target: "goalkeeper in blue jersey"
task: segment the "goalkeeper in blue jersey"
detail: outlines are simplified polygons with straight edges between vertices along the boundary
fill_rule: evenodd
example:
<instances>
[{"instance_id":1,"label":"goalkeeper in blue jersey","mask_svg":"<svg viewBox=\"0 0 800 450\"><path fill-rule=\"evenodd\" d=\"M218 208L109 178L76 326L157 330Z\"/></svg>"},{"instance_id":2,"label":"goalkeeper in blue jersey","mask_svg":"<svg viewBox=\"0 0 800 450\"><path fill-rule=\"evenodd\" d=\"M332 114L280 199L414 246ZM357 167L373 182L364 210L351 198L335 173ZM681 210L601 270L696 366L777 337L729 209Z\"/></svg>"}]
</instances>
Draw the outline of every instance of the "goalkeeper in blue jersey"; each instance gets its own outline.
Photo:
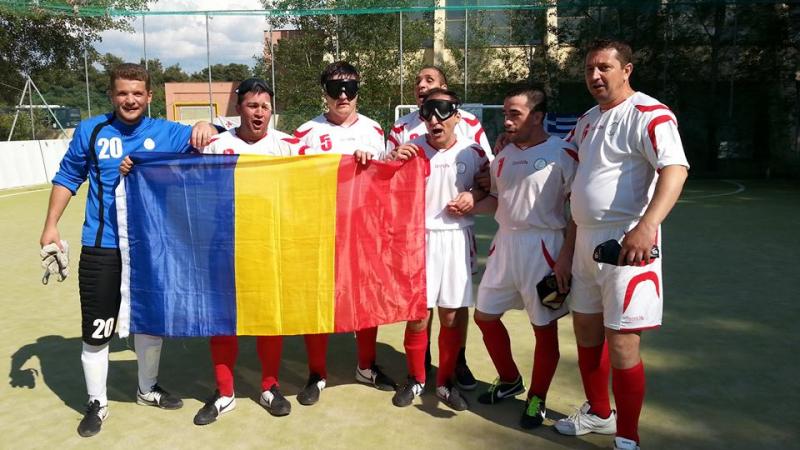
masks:
<instances>
[{"instance_id":1,"label":"goalkeeper in blue jersey","mask_svg":"<svg viewBox=\"0 0 800 450\"><path fill-rule=\"evenodd\" d=\"M40 242L43 249L56 247L52 253L43 252L42 256L58 252L61 262L67 250L61 240L57 225L62 214L82 183L88 179L89 183L82 237L82 246L78 274L82 319L82 348L81 359L89 398L85 417L79 422L78 433L84 437L93 436L100 431L103 421L108 416L107 383L109 343L114 331L120 306L121 258L118 245L115 189L119 183L119 163L130 153L136 151L171 152L188 152L194 147L203 147L217 130L205 121L193 127L144 116L152 96L149 73L139 65L125 63L118 66L111 72L109 91L113 112L84 120L78 126L54 178L46 219ZM182 406L182 401L156 384L162 344L162 337L135 334L134 342L138 363L138 381L137 404L176 410ZM69 272L61 273L62 278Z\"/></svg>"}]
</instances>

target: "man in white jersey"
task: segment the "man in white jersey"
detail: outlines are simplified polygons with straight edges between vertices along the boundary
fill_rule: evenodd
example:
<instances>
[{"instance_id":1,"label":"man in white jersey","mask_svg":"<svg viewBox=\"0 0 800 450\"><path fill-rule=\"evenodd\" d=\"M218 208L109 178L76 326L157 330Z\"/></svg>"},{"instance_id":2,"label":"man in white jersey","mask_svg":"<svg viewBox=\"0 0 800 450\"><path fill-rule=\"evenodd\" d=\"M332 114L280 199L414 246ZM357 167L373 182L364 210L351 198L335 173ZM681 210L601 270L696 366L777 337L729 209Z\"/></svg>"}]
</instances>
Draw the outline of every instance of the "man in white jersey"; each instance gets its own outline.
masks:
<instances>
[{"instance_id":1,"label":"man in white jersey","mask_svg":"<svg viewBox=\"0 0 800 450\"><path fill-rule=\"evenodd\" d=\"M264 80L251 78L241 82L236 90L237 98L236 111L240 115L241 125L216 136L201 152L211 154L251 154L281 156L290 156L289 135L273 129L268 129L272 113L272 106L273 93ZM193 421L197 425L204 425L212 423L222 414L233 410L236 404L234 393L233 369L238 355L238 336L212 336L209 342L217 389L195 416ZM279 388L278 375L282 350L282 336L256 336L256 348L262 369L260 404L273 416L285 416L291 413L291 404L282 394Z\"/></svg>"},{"instance_id":2,"label":"man in white jersey","mask_svg":"<svg viewBox=\"0 0 800 450\"><path fill-rule=\"evenodd\" d=\"M417 110L403 116L394 124L386 142L386 149L388 154L402 144L421 136L427 132L426 124ZM420 108L429 91L436 88L448 89L447 77L442 69L437 66L425 66L420 69L415 80L414 91L416 106ZM461 119L455 129L455 133L459 136L471 140L480 145L488 155L492 150L479 119L469 112L459 108Z\"/></svg>"},{"instance_id":3,"label":"man in white jersey","mask_svg":"<svg viewBox=\"0 0 800 450\"><path fill-rule=\"evenodd\" d=\"M512 357L509 335L500 318L508 309L523 309L527 311L535 336L535 347L531 385L519 425L527 429L539 427L546 416L545 400L559 360L557 320L569 312L564 305L545 305L539 296L536 286L545 276L555 273L561 293L568 291L575 226L566 216L566 202L578 163L575 149L560 138L548 135L543 126L546 110L546 95L541 89L525 87L513 90L505 97L503 110L505 132L509 141L491 164L491 195L475 207L475 212L494 212L499 228L490 249L485 272L478 290L478 300L474 320L481 330L486 347L498 373L498 377L487 391L479 396L480 403L493 404L525 392L523 379Z\"/></svg>"},{"instance_id":4,"label":"man in white jersey","mask_svg":"<svg viewBox=\"0 0 800 450\"><path fill-rule=\"evenodd\" d=\"M425 158L430 169L426 182L426 263L427 305L430 310L437 306L441 325L438 339L439 347L439 366L436 379L436 395L445 404L457 411L469 409L467 401L453 384L458 353L462 339L457 313L472 306L472 269L471 258L473 218L468 214L476 201L486 196L482 190L472 191L476 175L490 164L485 152L478 144L455 133L455 129L461 119L458 108L460 102L457 94L448 90L438 88L430 90L419 112L425 122L427 133L397 147L390 156L394 159L407 160L414 156ZM409 370L408 383L393 396L393 404L399 407L409 406L415 398L423 393L426 377L425 356L428 318L407 322L404 342Z\"/></svg>"},{"instance_id":5,"label":"man in white jersey","mask_svg":"<svg viewBox=\"0 0 800 450\"><path fill-rule=\"evenodd\" d=\"M413 111L399 119L393 126L386 143L387 155L403 144L427 133L426 123L422 118L419 111ZM415 80L414 91L416 104L419 109L431 89L448 89L447 77L442 69L437 66L424 66L419 71ZM463 335L456 368L456 384L463 390L473 390L477 387L477 383L466 362L465 351L469 318L468 309L458 309L458 325ZM469 112L459 108L460 119L455 127L455 134L461 138L472 141L480 146L483 151L492 159L491 147L479 120ZM473 236L471 250L473 271L477 271L477 247ZM430 345L426 351L426 368L430 369ZM429 334L434 316L430 314L427 329Z\"/></svg>"},{"instance_id":6,"label":"man in white jersey","mask_svg":"<svg viewBox=\"0 0 800 450\"><path fill-rule=\"evenodd\" d=\"M384 152L383 130L377 122L357 112L358 91L360 75L352 65L343 60L329 64L323 71L319 79L325 96L327 111L297 128L291 141L294 153L304 155L328 153L354 155L362 164L372 159L381 157ZM393 391L396 385L376 364L377 326L356 331L358 362L355 375L356 381L373 386L381 391ZM314 405L319 399L320 394L326 385L327 373L326 357L329 334L316 334L304 336L308 356L309 378L304 388L296 397L301 405Z\"/></svg>"},{"instance_id":7,"label":"man in white jersey","mask_svg":"<svg viewBox=\"0 0 800 450\"><path fill-rule=\"evenodd\" d=\"M640 355L640 331L661 326L663 304L661 258L651 258L651 250L661 242L660 225L678 199L687 176L688 166L677 127L675 115L657 100L631 88L630 77L633 69L630 46L619 41L601 40L589 45L585 62L585 76L587 88L598 104L583 115L567 139L578 147L580 163L572 186L571 209L577 228L570 304L578 348L578 361L587 401L574 415L556 422L556 429L563 434L580 435L592 432L615 434L614 447L620 449L639 449L638 422L645 391L644 369ZM620 241L621 249L616 263L598 263L593 260L593 251L600 244L611 239ZM609 357L613 374L612 387L616 404L616 414L611 410L608 392Z\"/></svg>"}]
</instances>

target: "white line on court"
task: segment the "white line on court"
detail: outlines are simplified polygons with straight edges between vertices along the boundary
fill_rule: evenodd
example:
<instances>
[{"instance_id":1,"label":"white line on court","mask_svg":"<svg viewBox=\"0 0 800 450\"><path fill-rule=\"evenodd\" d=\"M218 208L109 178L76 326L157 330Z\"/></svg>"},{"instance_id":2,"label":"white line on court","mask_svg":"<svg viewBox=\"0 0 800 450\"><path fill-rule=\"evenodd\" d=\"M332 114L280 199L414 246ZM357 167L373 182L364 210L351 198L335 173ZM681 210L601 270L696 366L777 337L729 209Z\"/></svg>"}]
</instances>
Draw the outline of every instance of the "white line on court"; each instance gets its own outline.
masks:
<instances>
[{"instance_id":1,"label":"white line on court","mask_svg":"<svg viewBox=\"0 0 800 450\"><path fill-rule=\"evenodd\" d=\"M27 191L19 192L8 194L0 195L0 198L12 197L15 196L38 192L49 190L50 190L49 186L48 188L45 188Z\"/></svg>"},{"instance_id":2,"label":"white line on court","mask_svg":"<svg viewBox=\"0 0 800 450\"><path fill-rule=\"evenodd\" d=\"M718 180L720 181L734 185L737 188L733 191L714 194L703 195L699 196L686 198L682 198L681 200L692 200L714 198L726 196L735 195L745 191L746 189L744 185L738 182L731 180Z\"/></svg>"}]
</instances>

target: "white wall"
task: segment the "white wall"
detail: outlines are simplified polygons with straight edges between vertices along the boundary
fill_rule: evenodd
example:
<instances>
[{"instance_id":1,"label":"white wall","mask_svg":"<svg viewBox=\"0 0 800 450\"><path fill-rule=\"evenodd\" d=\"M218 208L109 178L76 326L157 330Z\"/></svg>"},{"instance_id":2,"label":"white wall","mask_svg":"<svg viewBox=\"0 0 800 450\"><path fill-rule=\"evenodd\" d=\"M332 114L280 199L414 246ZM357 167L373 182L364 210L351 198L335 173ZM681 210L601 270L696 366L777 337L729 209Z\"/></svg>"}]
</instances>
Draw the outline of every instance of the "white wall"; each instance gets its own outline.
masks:
<instances>
[{"instance_id":1,"label":"white wall","mask_svg":"<svg viewBox=\"0 0 800 450\"><path fill-rule=\"evenodd\" d=\"M37 141L18 141L0 142L0 189L17 188L45 184L51 181L67 148L69 140L39 140Z\"/></svg>"}]
</instances>

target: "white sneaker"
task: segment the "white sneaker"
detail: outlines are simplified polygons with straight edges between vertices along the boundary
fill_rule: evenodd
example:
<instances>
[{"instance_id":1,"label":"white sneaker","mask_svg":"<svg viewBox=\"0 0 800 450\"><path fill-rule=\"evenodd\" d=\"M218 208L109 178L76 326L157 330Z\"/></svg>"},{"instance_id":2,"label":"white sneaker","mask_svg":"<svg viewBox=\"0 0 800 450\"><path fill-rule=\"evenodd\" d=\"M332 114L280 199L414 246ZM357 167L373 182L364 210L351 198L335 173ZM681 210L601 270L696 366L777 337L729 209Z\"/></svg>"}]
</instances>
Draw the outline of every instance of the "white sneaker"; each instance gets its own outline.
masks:
<instances>
[{"instance_id":1,"label":"white sneaker","mask_svg":"<svg viewBox=\"0 0 800 450\"><path fill-rule=\"evenodd\" d=\"M596 415L589 412L590 408L590 404L586 401L581 408L574 414L566 418L558 420L555 424L555 428L560 434L578 436L590 433L611 434L616 434L616 412L612 410L611 415L604 419Z\"/></svg>"},{"instance_id":2,"label":"white sneaker","mask_svg":"<svg viewBox=\"0 0 800 450\"><path fill-rule=\"evenodd\" d=\"M640 448L637 444L637 442L626 438L620 437L615 437L614 442L614 450L640 450Z\"/></svg>"}]
</instances>

